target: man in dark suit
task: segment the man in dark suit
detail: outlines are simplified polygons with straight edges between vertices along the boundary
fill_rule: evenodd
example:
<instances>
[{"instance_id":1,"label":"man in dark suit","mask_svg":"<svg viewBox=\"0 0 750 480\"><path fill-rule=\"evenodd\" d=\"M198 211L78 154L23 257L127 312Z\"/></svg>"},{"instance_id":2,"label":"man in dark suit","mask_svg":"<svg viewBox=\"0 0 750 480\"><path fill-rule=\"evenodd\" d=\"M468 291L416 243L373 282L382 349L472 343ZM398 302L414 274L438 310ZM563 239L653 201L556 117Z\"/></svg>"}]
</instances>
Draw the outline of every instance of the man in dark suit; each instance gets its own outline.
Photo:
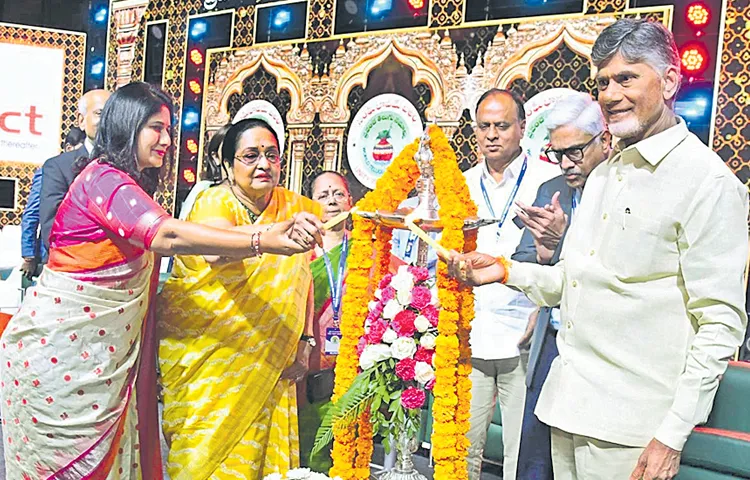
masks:
<instances>
[{"instance_id":1,"label":"man in dark suit","mask_svg":"<svg viewBox=\"0 0 750 480\"><path fill-rule=\"evenodd\" d=\"M42 168L42 179L39 216L40 226L40 237L44 244L46 252L49 248L49 237L58 208L75 177L73 166L76 160L83 156L89 156L92 152L102 110L110 94L104 90L92 90L83 95L79 102L78 111L78 126L87 134L83 146L73 151L67 151L46 161ZM46 263L46 257L41 260Z\"/></svg>"},{"instance_id":2,"label":"man in dark suit","mask_svg":"<svg viewBox=\"0 0 750 480\"><path fill-rule=\"evenodd\" d=\"M552 265L559 261L565 233L575 214L575 208L580 202L582 191L589 173L609 156L611 138L605 127L605 122L599 105L587 94L577 94L559 101L550 112L545 121L550 134L550 147L545 151L551 162L559 164L564 174L541 184L532 207L519 204L518 221L526 226L522 239L512 259L518 261ZM516 479L553 480L549 427L538 420L534 413L538 397L553 360L557 356L556 337L560 319L559 309L546 307L530 318L529 325L521 343L526 343L532 337L526 381L527 388Z\"/></svg>"}]
</instances>

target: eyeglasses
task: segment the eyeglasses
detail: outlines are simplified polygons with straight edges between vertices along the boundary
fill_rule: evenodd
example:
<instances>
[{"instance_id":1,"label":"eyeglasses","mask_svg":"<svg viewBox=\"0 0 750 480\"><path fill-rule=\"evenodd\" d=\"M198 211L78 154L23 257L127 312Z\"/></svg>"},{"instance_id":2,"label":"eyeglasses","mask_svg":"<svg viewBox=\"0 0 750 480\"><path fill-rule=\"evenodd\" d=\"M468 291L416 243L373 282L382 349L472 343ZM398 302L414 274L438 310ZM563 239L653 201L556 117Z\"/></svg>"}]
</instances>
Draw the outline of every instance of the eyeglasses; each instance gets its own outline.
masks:
<instances>
[{"instance_id":1,"label":"eyeglasses","mask_svg":"<svg viewBox=\"0 0 750 480\"><path fill-rule=\"evenodd\" d=\"M558 150L550 148L547 148L544 152L551 163L558 164L562 163L563 156L567 157L572 163L579 164L583 162L584 150L594 142L598 138L602 135L602 131L589 140L585 145Z\"/></svg>"},{"instance_id":2,"label":"eyeglasses","mask_svg":"<svg viewBox=\"0 0 750 480\"><path fill-rule=\"evenodd\" d=\"M335 202L340 203L345 201L348 197L348 195L341 191L337 191L332 194L332 196ZM316 197L317 202L327 202L331 196L328 192L326 192Z\"/></svg>"},{"instance_id":3,"label":"eyeglasses","mask_svg":"<svg viewBox=\"0 0 750 480\"><path fill-rule=\"evenodd\" d=\"M248 151L242 155L236 156L234 158L244 164L248 166L254 166L259 162L261 157L265 158L269 163L276 164L280 163L281 159L281 156L279 152L275 150L271 150L263 153L255 151Z\"/></svg>"}]
</instances>

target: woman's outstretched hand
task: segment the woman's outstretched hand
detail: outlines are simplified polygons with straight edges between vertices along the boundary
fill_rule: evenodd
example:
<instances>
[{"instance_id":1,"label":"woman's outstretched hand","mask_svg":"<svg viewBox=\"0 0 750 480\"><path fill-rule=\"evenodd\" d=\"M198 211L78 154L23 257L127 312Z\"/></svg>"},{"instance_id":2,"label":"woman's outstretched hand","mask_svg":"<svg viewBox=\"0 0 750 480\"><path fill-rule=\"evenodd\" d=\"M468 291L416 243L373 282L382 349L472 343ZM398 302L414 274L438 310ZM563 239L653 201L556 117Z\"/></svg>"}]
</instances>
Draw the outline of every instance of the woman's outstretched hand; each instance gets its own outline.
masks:
<instances>
[{"instance_id":1,"label":"woman's outstretched hand","mask_svg":"<svg viewBox=\"0 0 750 480\"><path fill-rule=\"evenodd\" d=\"M316 216L310 213L304 212L295 215L292 219L276 223L267 232L263 232L261 239L263 252L284 255L291 255L306 252L310 250L316 245L322 246L322 237L323 233L322 224Z\"/></svg>"},{"instance_id":2,"label":"woman's outstretched hand","mask_svg":"<svg viewBox=\"0 0 750 480\"><path fill-rule=\"evenodd\" d=\"M471 286L478 286L501 281L505 275L505 269L501 263L495 258L489 255L477 252L470 252L462 254L451 250L449 259L443 259L448 265L449 274L461 282Z\"/></svg>"}]
</instances>

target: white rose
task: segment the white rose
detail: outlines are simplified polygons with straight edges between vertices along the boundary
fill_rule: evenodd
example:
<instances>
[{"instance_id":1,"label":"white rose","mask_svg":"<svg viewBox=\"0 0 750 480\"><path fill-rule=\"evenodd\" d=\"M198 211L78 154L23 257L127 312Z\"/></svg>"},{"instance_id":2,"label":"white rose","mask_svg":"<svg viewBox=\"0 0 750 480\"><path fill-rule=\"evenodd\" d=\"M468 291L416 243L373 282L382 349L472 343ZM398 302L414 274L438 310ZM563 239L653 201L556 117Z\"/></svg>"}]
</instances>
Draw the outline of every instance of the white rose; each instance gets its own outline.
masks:
<instances>
[{"instance_id":1,"label":"white rose","mask_svg":"<svg viewBox=\"0 0 750 480\"><path fill-rule=\"evenodd\" d=\"M311 470L307 468L297 468L288 471L286 475L289 480L302 480L306 479L310 476Z\"/></svg>"},{"instance_id":2,"label":"white rose","mask_svg":"<svg viewBox=\"0 0 750 480\"><path fill-rule=\"evenodd\" d=\"M398 336L394 330L390 328L388 328L384 333L383 337L382 338L382 342L388 344L392 344L398 337Z\"/></svg>"},{"instance_id":3,"label":"white rose","mask_svg":"<svg viewBox=\"0 0 750 480\"><path fill-rule=\"evenodd\" d=\"M420 345L425 348L428 349L435 349L436 343L436 337L433 335L428 333L423 335L420 339Z\"/></svg>"},{"instance_id":4,"label":"white rose","mask_svg":"<svg viewBox=\"0 0 750 480\"><path fill-rule=\"evenodd\" d=\"M361 368L365 370L372 368L377 363L383 360L385 360L391 357L391 350L388 345L380 344L370 345L366 346L360 357L359 363Z\"/></svg>"},{"instance_id":5,"label":"white rose","mask_svg":"<svg viewBox=\"0 0 750 480\"><path fill-rule=\"evenodd\" d=\"M411 292L414 286L414 279L413 275L406 270L405 265L399 268L398 273L392 278L391 285L397 292L403 292L401 291Z\"/></svg>"},{"instance_id":6,"label":"white rose","mask_svg":"<svg viewBox=\"0 0 750 480\"><path fill-rule=\"evenodd\" d=\"M383 310L382 316L386 319L393 319L397 314L403 310L403 306L399 303L397 299L390 299L386 304Z\"/></svg>"},{"instance_id":7,"label":"white rose","mask_svg":"<svg viewBox=\"0 0 750 480\"><path fill-rule=\"evenodd\" d=\"M430 303L437 308L441 307L440 306L437 284L436 283L430 288L431 294L431 299Z\"/></svg>"},{"instance_id":8,"label":"white rose","mask_svg":"<svg viewBox=\"0 0 750 480\"><path fill-rule=\"evenodd\" d=\"M421 384L426 384L435 378L435 374L434 370L428 363L424 362L417 362L415 366L415 379Z\"/></svg>"},{"instance_id":9,"label":"white rose","mask_svg":"<svg viewBox=\"0 0 750 480\"><path fill-rule=\"evenodd\" d=\"M417 348L416 343L413 338L407 337L400 337L395 340L392 344L390 348L391 356L399 360L411 357L416 353Z\"/></svg>"},{"instance_id":10,"label":"white rose","mask_svg":"<svg viewBox=\"0 0 750 480\"><path fill-rule=\"evenodd\" d=\"M418 332L423 333L427 331L431 326L430 322L429 321L425 316L421 315L417 316L414 323L416 328Z\"/></svg>"},{"instance_id":11,"label":"white rose","mask_svg":"<svg viewBox=\"0 0 750 480\"><path fill-rule=\"evenodd\" d=\"M368 303L368 311L373 311L377 306L379 302L374 300Z\"/></svg>"},{"instance_id":12,"label":"white rose","mask_svg":"<svg viewBox=\"0 0 750 480\"><path fill-rule=\"evenodd\" d=\"M378 300L382 299L382 293L381 289L377 288L374 294L374 295Z\"/></svg>"},{"instance_id":13,"label":"white rose","mask_svg":"<svg viewBox=\"0 0 750 480\"><path fill-rule=\"evenodd\" d=\"M396 299L402 306L406 307L410 305L412 298L412 289L407 290L396 290Z\"/></svg>"}]
</instances>

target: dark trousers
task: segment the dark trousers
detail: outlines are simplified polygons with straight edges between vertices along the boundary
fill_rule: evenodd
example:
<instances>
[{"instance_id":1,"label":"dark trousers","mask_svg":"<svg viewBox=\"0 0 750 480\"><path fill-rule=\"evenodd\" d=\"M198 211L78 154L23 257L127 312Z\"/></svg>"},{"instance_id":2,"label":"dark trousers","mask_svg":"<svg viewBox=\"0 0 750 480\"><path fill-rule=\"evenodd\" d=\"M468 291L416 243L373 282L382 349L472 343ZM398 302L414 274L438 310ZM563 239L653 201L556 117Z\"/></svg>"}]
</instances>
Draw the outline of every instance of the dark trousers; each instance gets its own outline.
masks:
<instances>
[{"instance_id":1,"label":"dark trousers","mask_svg":"<svg viewBox=\"0 0 750 480\"><path fill-rule=\"evenodd\" d=\"M541 390L549 372L552 362L558 355L558 350L556 344L556 331L548 326L530 387L527 387L519 451L517 474L517 480L553 480L551 450L550 427L539 420L534 413Z\"/></svg>"}]
</instances>

